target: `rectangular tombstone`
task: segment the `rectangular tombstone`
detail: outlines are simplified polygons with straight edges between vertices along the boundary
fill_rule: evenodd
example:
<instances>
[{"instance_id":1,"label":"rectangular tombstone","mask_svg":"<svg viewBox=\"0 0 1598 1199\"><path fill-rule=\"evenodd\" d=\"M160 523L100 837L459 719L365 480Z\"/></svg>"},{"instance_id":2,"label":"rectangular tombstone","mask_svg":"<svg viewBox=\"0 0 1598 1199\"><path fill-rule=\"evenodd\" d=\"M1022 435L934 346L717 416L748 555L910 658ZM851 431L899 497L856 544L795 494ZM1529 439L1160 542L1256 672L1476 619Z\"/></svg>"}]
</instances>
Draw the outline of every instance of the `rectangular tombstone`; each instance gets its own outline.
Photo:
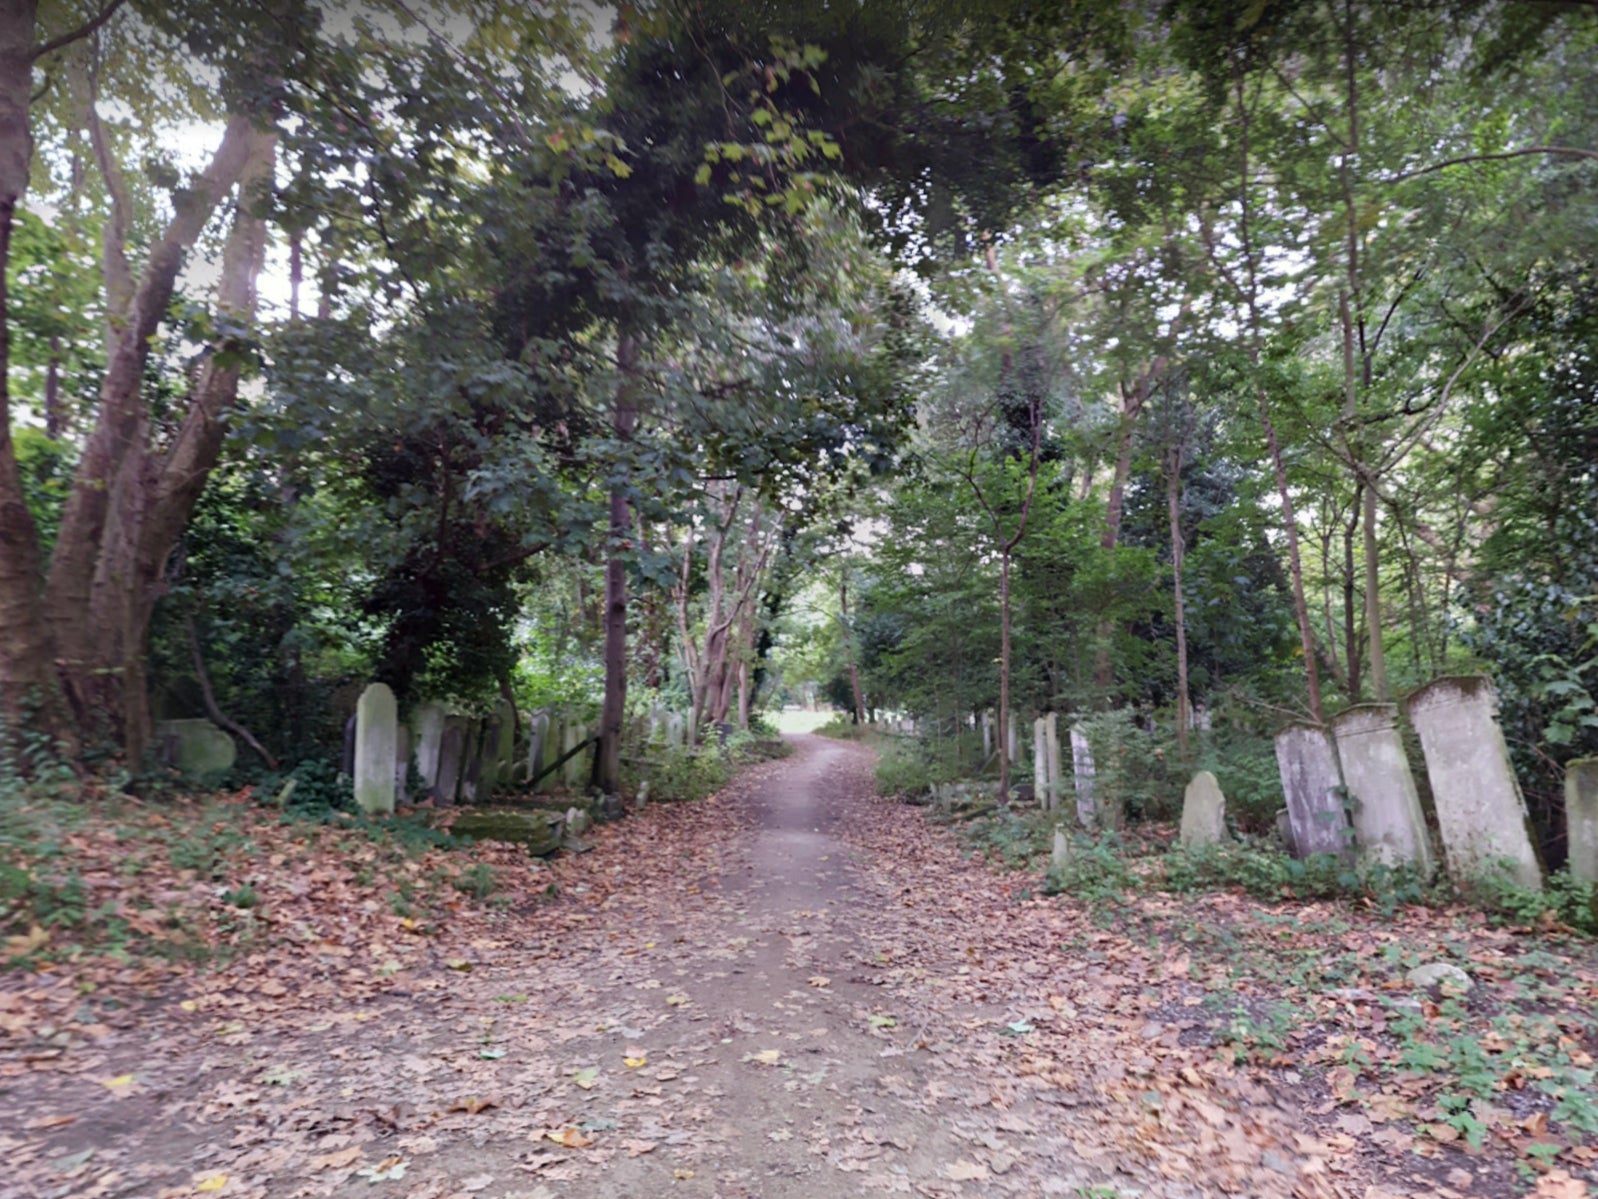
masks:
<instances>
[{"instance_id":1,"label":"rectangular tombstone","mask_svg":"<svg viewBox=\"0 0 1598 1199\"><path fill-rule=\"evenodd\" d=\"M435 801L441 805L452 805L458 796L465 751L466 723L462 717L450 715L445 718L436 780L433 789Z\"/></svg>"},{"instance_id":2,"label":"rectangular tombstone","mask_svg":"<svg viewBox=\"0 0 1598 1199\"><path fill-rule=\"evenodd\" d=\"M569 753L582 743L586 736L586 728L574 720L568 720L563 727L562 733L561 750L562 754ZM568 786L580 785L582 778L582 754L574 754L562 767L560 773L563 782Z\"/></svg>"},{"instance_id":3,"label":"rectangular tombstone","mask_svg":"<svg viewBox=\"0 0 1598 1199\"><path fill-rule=\"evenodd\" d=\"M1566 765L1565 797L1569 852L1569 872L1576 881L1598 884L1598 758L1575 759Z\"/></svg>"},{"instance_id":4,"label":"rectangular tombstone","mask_svg":"<svg viewBox=\"0 0 1598 1199\"><path fill-rule=\"evenodd\" d=\"M412 715L414 758L418 774L426 787L432 790L438 782L441 747L444 733L446 714L442 706L432 701L419 706Z\"/></svg>"},{"instance_id":5,"label":"rectangular tombstone","mask_svg":"<svg viewBox=\"0 0 1598 1199\"><path fill-rule=\"evenodd\" d=\"M672 749L682 749L684 740L684 718L677 712L668 712L665 717L666 745Z\"/></svg>"},{"instance_id":6,"label":"rectangular tombstone","mask_svg":"<svg viewBox=\"0 0 1598 1199\"><path fill-rule=\"evenodd\" d=\"M1058 714L1050 711L1045 718L1045 739L1047 770L1047 792L1048 800L1046 807L1052 810L1058 807L1062 799L1063 787L1061 748L1058 731Z\"/></svg>"},{"instance_id":7,"label":"rectangular tombstone","mask_svg":"<svg viewBox=\"0 0 1598 1199\"><path fill-rule=\"evenodd\" d=\"M982 744L982 754L984 764L994 753L993 719L991 713L985 711L981 714L980 725Z\"/></svg>"},{"instance_id":8,"label":"rectangular tombstone","mask_svg":"<svg viewBox=\"0 0 1598 1199\"><path fill-rule=\"evenodd\" d=\"M1359 855L1390 866L1413 865L1428 877L1434 872L1435 862L1416 787L1398 729L1396 705L1372 703L1354 706L1335 717L1331 725L1346 790L1353 801L1352 823Z\"/></svg>"},{"instance_id":9,"label":"rectangular tombstone","mask_svg":"<svg viewBox=\"0 0 1598 1199\"><path fill-rule=\"evenodd\" d=\"M1301 859L1318 854L1334 855L1347 860L1354 856L1353 836L1343 802L1342 785L1332 738L1322 726L1299 723L1282 729L1275 737L1275 748L1286 805L1292 852Z\"/></svg>"},{"instance_id":10,"label":"rectangular tombstone","mask_svg":"<svg viewBox=\"0 0 1598 1199\"><path fill-rule=\"evenodd\" d=\"M1489 677L1477 675L1442 678L1410 694L1406 708L1421 743L1450 872L1457 880L1466 880L1504 869L1523 887L1539 891L1544 884L1541 864L1533 845L1526 806L1497 717L1497 692Z\"/></svg>"},{"instance_id":11,"label":"rectangular tombstone","mask_svg":"<svg viewBox=\"0 0 1598 1199\"><path fill-rule=\"evenodd\" d=\"M482 771L483 747L485 739L484 721L474 719L468 722L463 751L459 791L459 798L462 803L473 803L478 800Z\"/></svg>"},{"instance_id":12,"label":"rectangular tombstone","mask_svg":"<svg viewBox=\"0 0 1598 1199\"><path fill-rule=\"evenodd\" d=\"M373 683L362 692L357 705L353 774L355 802L367 814L392 813L395 808L396 761L398 756L397 705L393 692L385 683Z\"/></svg>"},{"instance_id":13,"label":"rectangular tombstone","mask_svg":"<svg viewBox=\"0 0 1598 1199\"><path fill-rule=\"evenodd\" d=\"M1006 746L1008 761L1013 764L1019 760L1019 742L1018 719L1015 713L1011 712L1008 717Z\"/></svg>"},{"instance_id":14,"label":"rectangular tombstone","mask_svg":"<svg viewBox=\"0 0 1598 1199\"><path fill-rule=\"evenodd\" d=\"M1076 809L1079 823L1085 828L1094 828L1098 822L1098 812L1095 793L1096 775L1094 760L1086 732L1080 725L1073 725L1070 731Z\"/></svg>"},{"instance_id":15,"label":"rectangular tombstone","mask_svg":"<svg viewBox=\"0 0 1598 1199\"><path fill-rule=\"evenodd\" d=\"M1215 775L1208 771L1198 771L1185 789L1180 828L1181 843L1186 849L1224 843L1228 838L1225 822L1225 799Z\"/></svg>"}]
</instances>

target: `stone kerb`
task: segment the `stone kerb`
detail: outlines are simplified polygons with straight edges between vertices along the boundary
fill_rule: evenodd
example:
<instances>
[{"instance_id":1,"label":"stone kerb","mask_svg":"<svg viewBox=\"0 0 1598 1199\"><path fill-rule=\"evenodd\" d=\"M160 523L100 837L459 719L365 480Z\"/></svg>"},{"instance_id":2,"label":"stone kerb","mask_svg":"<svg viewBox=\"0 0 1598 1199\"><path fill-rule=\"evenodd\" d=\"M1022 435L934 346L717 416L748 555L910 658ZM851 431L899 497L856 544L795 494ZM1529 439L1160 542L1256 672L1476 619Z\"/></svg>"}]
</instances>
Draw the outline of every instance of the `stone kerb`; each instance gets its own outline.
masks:
<instances>
[{"instance_id":1,"label":"stone kerb","mask_svg":"<svg viewBox=\"0 0 1598 1199\"><path fill-rule=\"evenodd\" d=\"M1225 823L1225 797L1214 774L1208 771L1197 771L1185 789L1180 829L1181 844L1187 849L1223 843L1228 839Z\"/></svg>"},{"instance_id":2,"label":"stone kerb","mask_svg":"<svg viewBox=\"0 0 1598 1199\"><path fill-rule=\"evenodd\" d=\"M1497 718L1497 691L1489 678L1480 675L1442 678L1410 694L1406 709L1421 743L1450 871L1456 879L1465 880L1506 869L1517 883L1531 889L1542 889L1542 868L1531 839L1526 807Z\"/></svg>"},{"instance_id":3,"label":"stone kerb","mask_svg":"<svg viewBox=\"0 0 1598 1199\"><path fill-rule=\"evenodd\" d=\"M1410 766L1397 727L1397 710L1394 704L1362 704L1348 709L1330 721L1346 790L1354 801L1352 816L1356 845L1361 855L1389 866L1413 865L1429 878L1436 866Z\"/></svg>"},{"instance_id":4,"label":"stone kerb","mask_svg":"<svg viewBox=\"0 0 1598 1199\"><path fill-rule=\"evenodd\" d=\"M384 683L373 683L363 691L358 702L354 764L354 796L357 806L367 814L391 813L395 810L396 790L396 761L398 757L397 704L392 690Z\"/></svg>"},{"instance_id":5,"label":"stone kerb","mask_svg":"<svg viewBox=\"0 0 1598 1199\"><path fill-rule=\"evenodd\" d=\"M1299 858L1328 853L1346 859L1353 858L1353 835L1343 803L1342 787L1333 740L1324 728L1309 723L1285 726L1275 737L1275 750L1286 804L1290 847Z\"/></svg>"},{"instance_id":6,"label":"stone kerb","mask_svg":"<svg viewBox=\"0 0 1598 1199\"><path fill-rule=\"evenodd\" d=\"M1578 881L1598 884L1598 758L1575 759L1566 765L1565 793L1570 875Z\"/></svg>"}]
</instances>

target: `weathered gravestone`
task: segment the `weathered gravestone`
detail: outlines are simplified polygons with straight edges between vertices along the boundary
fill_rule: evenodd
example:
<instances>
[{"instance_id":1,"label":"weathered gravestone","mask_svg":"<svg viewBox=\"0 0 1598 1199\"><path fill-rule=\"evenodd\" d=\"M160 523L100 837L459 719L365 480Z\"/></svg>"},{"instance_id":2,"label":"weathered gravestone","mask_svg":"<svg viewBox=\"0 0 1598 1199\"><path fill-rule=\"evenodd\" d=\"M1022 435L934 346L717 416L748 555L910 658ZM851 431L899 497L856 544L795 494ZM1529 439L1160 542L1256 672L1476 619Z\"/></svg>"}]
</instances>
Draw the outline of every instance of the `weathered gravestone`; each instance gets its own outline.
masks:
<instances>
[{"instance_id":1,"label":"weathered gravestone","mask_svg":"<svg viewBox=\"0 0 1598 1199\"><path fill-rule=\"evenodd\" d=\"M1006 747L1008 761L1013 764L1019 761L1019 745L1018 719L1016 713L1012 712L1008 715Z\"/></svg>"},{"instance_id":2,"label":"weathered gravestone","mask_svg":"<svg viewBox=\"0 0 1598 1199\"><path fill-rule=\"evenodd\" d=\"M1041 810L1046 810L1049 806L1049 794L1047 764L1047 751L1045 721L1041 716L1033 721L1033 795Z\"/></svg>"},{"instance_id":3,"label":"weathered gravestone","mask_svg":"<svg viewBox=\"0 0 1598 1199\"><path fill-rule=\"evenodd\" d=\"M670 712L665 716L666 745L672 749L679 749L683 747L684 729L684 719L680 713Z\"/></svg>"},{"instance_id":4,"label":"weathered gravestone","mask_svg":"<svg viewBox=\"0 0 1598 1199\"><path fill-rule=\"evenodd\" d=\"M395 808L395 781L398 752L398 728L396 699L391 689L384 683L373 683L363 691L358 701L353 774L355 803L367 814L392 813Z\"/></svg>"},{"instance_id":5,"label":"weathered gravestone","mask_svg":"<svg viewBox=\"0 0 1598 1199\"><path fill-rule=\"evenodd\" d=\"M528 721L529 733L527 759L528 781L537 780L539 773L547 766L547 751L549 738L550 716L547 711L540 711L530 715ZM538 780L535 789L542 788L547 780Z\"/></svg>"},{"instance_id":6,"label":"weathered gravestone","mask_svg":"<svg viewBox=\"0 0 1598 1199\"><path fill-rule=\"evenodd\" d=\"M414 756L417 772L424 786L430 790L435 789L439 778L440 755L445 727L446 713L438 703L428 702L421 705L412 713Z\"/></svg>"},{"instance_id":7,"label":"weathered gravestone","mask_svg":"<svg viewBox=\"0 0 1598 1199\"><path fill-rule=\"evenodd\" d=\"M1051 854L1051 867L1057 871L1065 869L1069 865L1071 858L1071 844L1068 833L1061 827L1057 825L1053 831Z\"/></svg>"},{"instance_id":8,"label":"weathered gravestone","mask_svg":"<svg viewBox=\"0 0 1598 1199\"><path fill-rule=\"evenodd\" d=\"M1275 736L1275 748L1286 805L1290 836L1288 843L1295 856L1303 858L1321 853L1348 859L1353 856L1352 833L1344 806L1334 744L1325 729L1317 725L1299 724L1284 728Z\"/></svg>"},{"instance_id":9,"label":"weathered gravestone","mask_svg":"<svg viewBox=\"0 0 1598 1199\"><path fill-rule=\"evenodd\" d=\"M1578 881L1598 884L1598 758L1575 759L1566 765L1565 793L1570 875Z\"/></svg>"},{"instance_id":10,"label":"weathered gravestone","mask_svg":"<svg viewBox=\"0 0 1598 1199\"><path fill-rule=\"evenodd\" d=\"M347 777L352 777L354 772L358 718L358 714L352 713L346 720L344 724L340 768L340 772Z\"/></svg>"},{"instance_id":11,"label":"weathered gravestone","mask_svg":"<svg viewBox=\"0 0 1598 1199\"><path fill-rule=\"evenodd\" d=\"M563 726L561 747L563 755L576 749L586 740L587 732L585 726L573 720ZM583 754L575 753L563 765L560 772L562 780L567 786L577 786L582 783L584 769Z\"/></svg>"},{"instance_id":12,"label":"weathered gravestone","mask_svg":"<svg viewBox=\"0 0 1598 1199\"><path fill-rule=\"evenodd\" d=\"M1208 771L1198 771L1185 789L1179 837L1183 846L1189 848L1218 844L1227 840L1225 821L1225 799L1215 775Z\"/></svg>"},{"instance_id":13,"label":"weathered gravestone","mask_svg":"<svg viewBox=\"0 0 1598 1199\"><path fill-rule=\"evenodd\" d=\"M1497 692L1490 679L1480 675L1443 678L1410 694L1407 703L1408 715L1420 739L1450 871L1456 879L1467 880L1504 870L1521 886L1539 891L1543 884L1542 868L1531 840L1527 810L1497 718Z\"/></svg>"},{"instance_id":14,"label":"weathered gravestone","mask_svg":"<svg viewBox=\"0 0 1598 1199\"><path fill-rule=\"evenodd\" d=\"M509 704L502 700L496 704L494 716L495 726L495 737L492 744L494 765L493 784L499 788L510 784L513 776L517 725L515 709Z\"/></svg>"},{"instance_id":15,"label":"weathered gravestone","mask_svg":"<svg viewBox=\"0 0 1598 1199\"><path fill-rule=\"evenodd\" d=\"M1070 731L1076 811L1079 823L1085 828L1093 828L1098 822L1098 813L1095 793L1096 781L1096 771L1090 744L1085 730L1079 725L1073 725Z\"/></svg>"},{"instance_id":16,"label":"weathered gravestone","mask_svg":"<svg viewBox=\"0 0 1598 1199\"><path fill-rule=\"evenodd\" d=\"M1359 854L1389 866L1412 865L1428 877L1434 872L1435 862L1416 787L1397 726L1397 706L1390 704L1364 704L1347 709L1330 722L1346 790L1352 801L1352 822Z\"/></svg>"},{"instance_id":17,"label":"weathered gravestone","mask_svg":"<svg viewBox=\"0 0 1598 1199\"><path fill-rule=\"evenodd\" d=\"M1058 714L1050 711L1045 718L1045 744L1047 768L1047 802L1045 806L1051 810L1058 808L1063 794L1062 756L1058 728Z\"/></svg>"},{"instance_id":18,"label":"weathered gravestone","mask_svg":"<svg viewBox=\"0 0 1598 1199\"><path fill-rule=\"evenodd\" d=\"M436 802L442 805L454 804L459 792L465 747L466 725L462 718L452 715L446 717L441 742L436 782L433 789Z\"/></svg>"},{"instance_id":19,"label":"weathered gravestone","mask_svg":"<svg viewBox=\"0 0 1598 1199\"><path fill-rule=\"evenodd\" d=\"M396 728L396 751L394 764L396 799L397 803L404 805L410 803L408 788L411 760L411 733L409 727L403 722L398 722Z\"/></svg>"},{"instance_id":20,"label":"weathered gravestone","mask_svg":"<svg viewBox=\"0 0 1598 1199\"><path fill-rule=\"evenodd\" d=\"M226 772L235 764L237 753L236 744L231 736L207 719L162 720L155 727L156 738L162 749L162 761L186 774L196 776L215 776Z\"/></svg>"},{"instance_id":21,"label":"weathered gravestone","mask_svg":"<svg viewBox=\"0 0 1598 1199\"><path fill-rule=\"evenodd\" d=\"M483 738L483 721L474 719L467 722L463 746L459 791L459 798L462 803L475 803L478 797L478 787L481 775Z\"/></svg>"},{"instance_id":22,"label":"weathered gravestone","mask_svg":"<svg viewBox=\"0 0 1598 1199\"><path fill-rule=\"evenodd\" d=\"M993 718L990 712L985 711L981 713L980 724L982 743L982 754L984 763L992 756L994 751Z\"/></svg>"}]
</instances>

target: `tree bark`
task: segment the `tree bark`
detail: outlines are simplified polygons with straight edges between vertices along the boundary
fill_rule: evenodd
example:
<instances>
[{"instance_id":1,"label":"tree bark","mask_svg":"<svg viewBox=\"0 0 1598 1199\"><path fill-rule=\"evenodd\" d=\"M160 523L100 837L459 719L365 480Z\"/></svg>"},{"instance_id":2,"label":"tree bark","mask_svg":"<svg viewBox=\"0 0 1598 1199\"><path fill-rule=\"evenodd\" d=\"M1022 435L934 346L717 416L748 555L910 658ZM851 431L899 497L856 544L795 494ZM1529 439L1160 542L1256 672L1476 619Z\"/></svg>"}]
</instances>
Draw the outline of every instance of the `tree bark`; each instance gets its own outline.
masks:
<instances>
[{"instance_id":1,"label":"tree bark","mask_svg":"<svg viewBox=\"0 0 1598 1199\"><path fill-rule=\"evenodd\" d=\"M847 563L843 563L840 574L840 618L843 628L845 650L855 709L855 719L857 726L863 726L867 723L865 705L861 687L853 644L854 633L849 619L848 604Z\"/></svg>"},{"instance_id":2,"label":"tree bark","mask_svg":"<svg viewBox=\"0 0 1598 1199\"><path fill-rule=\"evenodd\" d=\"M609 505L609 544L607 548L604 621L604 650L605 680L599 744L595 757L594 783L604 795L616 794L619 784L621 745L625 722L627 649L626 633L628 601L624 552L632 521L627 484L618 482L611 489ZM637 334L625 327L619 332L616 358L619 376L611 430L623 450L631 441L637 418L637 372L639 353Z\"/></svg>"},{"instance_id":3,"label":"tree bark","mask_svg":"<svg viewBox=\"0 0 1598 1199\"><path fill-rule=\"evenodd\" d=\"M1173 570L1173 604L1177 658L1177 730L1179 751L1185 760L1188 756L1190 705L1183 577L1185 543L1181 523L1181 473L1183 462L1182 446L1178 445L1167 455L1167 495Z\"/></svg>"}]
</instances>

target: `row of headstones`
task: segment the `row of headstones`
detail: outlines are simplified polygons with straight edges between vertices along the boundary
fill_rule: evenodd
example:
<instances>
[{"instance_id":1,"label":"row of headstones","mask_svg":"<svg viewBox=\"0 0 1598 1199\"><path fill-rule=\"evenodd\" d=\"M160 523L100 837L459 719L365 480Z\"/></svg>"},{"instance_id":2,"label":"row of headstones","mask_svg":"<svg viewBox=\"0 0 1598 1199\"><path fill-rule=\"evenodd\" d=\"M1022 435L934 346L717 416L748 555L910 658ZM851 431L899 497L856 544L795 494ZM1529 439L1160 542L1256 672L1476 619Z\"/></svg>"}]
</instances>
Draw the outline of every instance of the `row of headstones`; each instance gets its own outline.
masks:
<instances>
[{"instance_id":1,"label":"row of headstones","mask_svg":"<svg viewBox=\"0 0 1598 1199\"><path fill-rule=\"evenodd\" d=\"M1292 725L1276 735L1276 750L1286 803L1289 840L1295 854L1357 855L1392 866L1409 865L1430 876L1437 864L1393 704L1366 704L1347 709L1326 726ZM1442 678L1410 694L1406 703L1407 715L1420 743L1450 874L1461 881L1504 870L1523 887L1541 889L1544 871L1533 842L1527 810L1499 722L1496 688L1484 675ZM1567 770L1567 809L1571 871L1579 878L1598 879L1598 782L1592 761L1577 761Z\"/></svg>"},{"instance_id":2,"label":"row of headstones","mask_svg":"<svg viewBox=\"0 0 1598 1199\"><path fill-rule=\"evenodd\" d=\"M503 700L488 719L474 719L448 713L440 703L428 702L417 706L408 724L400 722L393 690L378 682L366 687L357 703L349 765L356 804L367 813L392 813L397 803L407 801L412 765L427 797L440 804L480 802L495 790L537 779L540 788L552 780L545 770L589 739L588 725L576 717L561 719L543 710L528 715L524 754L517 751L515 714ZM572 754L558 771L559 780L569 786L580 785L585 768L584 754Z\"/></svg>"}]
</instances>

